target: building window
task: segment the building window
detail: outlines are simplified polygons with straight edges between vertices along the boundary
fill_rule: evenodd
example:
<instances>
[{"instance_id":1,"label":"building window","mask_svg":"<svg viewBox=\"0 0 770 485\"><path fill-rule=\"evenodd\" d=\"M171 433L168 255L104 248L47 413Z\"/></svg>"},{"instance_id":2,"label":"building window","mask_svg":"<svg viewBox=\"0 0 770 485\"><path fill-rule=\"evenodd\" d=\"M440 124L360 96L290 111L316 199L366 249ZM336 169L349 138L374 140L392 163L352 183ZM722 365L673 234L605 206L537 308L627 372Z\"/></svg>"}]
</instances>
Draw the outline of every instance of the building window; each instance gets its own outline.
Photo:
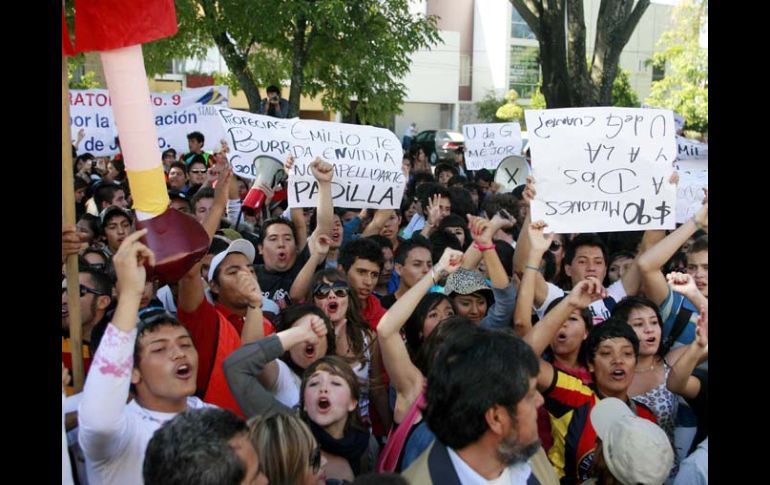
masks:
<instances>
[{"instance_id":1,"label":"building window","mask_svg":"<svg viewBox=\"0 0 770 485\"><path fill-rule=\"evenodd\" d=\"M652 78L653 82L662 80L665 76L665 65L653 65Z\"/></svg>"},{"instance_id":2,"label":"building window","mask_svg":"<svg viewBox=\"0 0 770 485\"><path fill-rule=\"evenodd\" d=\"M527 24L516 9L512 7L512 18L511 37L519 39L530 39L534 40L536 37Z\"/></svg>"},{"instance_id":3,"label":"building window","mask_svg":"<svg viewBox=\"0 0 770 485\"><path fill-rule=\"evenodd\" d=\"M515 89L521 98L531 98L540 79L539 52L539 47L531 46L512 45L511 49L509 85L509 89Z\"/></svg>"}]
</instances>

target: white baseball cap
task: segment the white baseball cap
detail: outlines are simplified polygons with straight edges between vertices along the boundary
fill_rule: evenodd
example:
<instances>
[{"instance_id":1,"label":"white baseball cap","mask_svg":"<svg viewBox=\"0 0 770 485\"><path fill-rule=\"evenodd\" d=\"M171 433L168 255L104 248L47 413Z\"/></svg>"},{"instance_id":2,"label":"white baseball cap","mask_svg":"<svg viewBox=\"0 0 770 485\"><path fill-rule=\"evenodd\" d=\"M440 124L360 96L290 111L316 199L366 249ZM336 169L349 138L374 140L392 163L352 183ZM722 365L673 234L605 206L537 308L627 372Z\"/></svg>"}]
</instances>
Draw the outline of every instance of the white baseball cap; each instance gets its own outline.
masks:
<instances>
[{"instance_id":1,"label":"white baseball cap","mask_svg":"<svg viewBox=\"0 0 770 485\"><path fill-rule=\"evenodd\" d=\"M213 279L215 271L228 254L235 253L241 253L246 256L250 263L253 263L255 258L255 250L253 244L249 241L245 239L237 239L232 241L226 250L219 253L213 258L209 269L208 276L209 282Z\"/></svg>"},{"instance_id":2,"label":"white baseball cap","mask_svg":"<svg viewBox=\"0 0 770 485\"><path fill-rule=\"evenodd\" d=\"M659 485L664 483L670 472L674 459L673 449L665 432L657 424L635 415L626 403L616 398L605 398L596 404L591 411L591 421L597 435L602 441L603 457L610 471L615 478L625 485L643 484L648 485Z\"/></svg>"}]
</instances>

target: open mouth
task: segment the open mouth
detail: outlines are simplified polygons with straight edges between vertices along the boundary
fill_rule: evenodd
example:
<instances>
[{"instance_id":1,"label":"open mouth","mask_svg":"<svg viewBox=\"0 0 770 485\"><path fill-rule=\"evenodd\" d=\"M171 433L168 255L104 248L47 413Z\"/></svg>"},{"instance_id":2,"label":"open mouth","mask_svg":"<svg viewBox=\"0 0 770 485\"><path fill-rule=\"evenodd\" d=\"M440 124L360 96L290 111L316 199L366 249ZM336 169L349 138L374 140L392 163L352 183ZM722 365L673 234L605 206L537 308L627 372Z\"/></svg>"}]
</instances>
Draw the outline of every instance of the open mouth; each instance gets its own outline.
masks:
<instances>
[{"instance_id":1,"label":"open mouth","mask_svg":"<svg viewBox=\"0 0 770 485\"><path fill-rule=\"evenodd\" d=\"M177 377L184 379L185 379L189 378L192 374L192 367L188 364L182 364L176 369L176 373Z\"/></svg>"},{"instance_id":2,"label":"open mouth","mask_svg":"<svg viewBox=\"0 0 770 485\"><path fill-rule=\"evenodd\" d=\"M617 369L612 371L611 375L613 380L624 380L626 376L626 372L621 369Z\"/></svg>"},{"instance_id":3,"label":"open mouth","mask_svg":"<svg viewBox=\"0 0 770 485\"><path fill-rule=\"evenodd\" d=\"M328 308L327 306L329 312L335 312L337 311L339 307L339 303L335 302L332 302L328 304Z\"/></svg>"},{"instance_id":4,"label":"open mouth","mask_svg":"<svg viewBox=\"0 0 770 485\"><path fill-rule=\"evenodd\" d=\"M559 332L556 338L556 341L560 343L563 343L567 341L567 336L565 332Z\"/></svg>"},{"instance_id":5,"label":"open mouth","mask_svg":"<svg viewBox=\"0 0 770 485\"><path fill-rule=\"evenodd\" d=\"M318 402L318 409L323 412L329 410L331 406L331 402L327 399L329 398L321 397Z\"/></svg>"},{"instance_id":6,"label":"open mouth","mask_svg":"<svg viewBox=\"0 0 770 485\"><path fill-rule=\"evenodd\" d=\"M284 262L288 260L288 255L285 251L281 251L277 253L277 258L280 262Z\"/></svg>"},{"instance_id":7,"label":"open mouth","mask_svg":"<svg viewBox=\"0 0 770 485\"><path fill-rule=\"evenodd\" d=\"M655 337L650 337L645 340L645 342L648 344L653 344L657 342L657 338Z\"/></svg>"},{"instance_id":8,"label":"open mouth","mask_svg":"<svg viewBox=\"0 0 770 485\"><path fill-rule=\"evenodd\" d=\"M315 355L315 346L312 344L308 344L306 347L304 352L306 357L310 359L314 357Z\"/></svg>"}]
</instances>

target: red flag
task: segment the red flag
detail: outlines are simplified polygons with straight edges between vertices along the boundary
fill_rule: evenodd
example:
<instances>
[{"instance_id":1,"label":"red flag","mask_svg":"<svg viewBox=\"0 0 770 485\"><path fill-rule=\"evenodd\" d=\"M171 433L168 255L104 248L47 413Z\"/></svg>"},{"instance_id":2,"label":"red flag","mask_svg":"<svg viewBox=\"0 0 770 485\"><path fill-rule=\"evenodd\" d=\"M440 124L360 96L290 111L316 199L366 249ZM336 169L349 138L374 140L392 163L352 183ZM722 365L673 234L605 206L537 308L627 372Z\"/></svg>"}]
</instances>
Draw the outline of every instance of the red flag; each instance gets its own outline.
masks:
<instances>
[{"instance_id":1,"label":"red flag","mask_svg":"<svg viewBox=\"0 0 770 485\"><path fill-rule=\"evenodd\" d=\"M173 0L75 0L75 51L80 52L111 50L149 42L174 35L178 30Z\"/></svg>"}]
</instances>

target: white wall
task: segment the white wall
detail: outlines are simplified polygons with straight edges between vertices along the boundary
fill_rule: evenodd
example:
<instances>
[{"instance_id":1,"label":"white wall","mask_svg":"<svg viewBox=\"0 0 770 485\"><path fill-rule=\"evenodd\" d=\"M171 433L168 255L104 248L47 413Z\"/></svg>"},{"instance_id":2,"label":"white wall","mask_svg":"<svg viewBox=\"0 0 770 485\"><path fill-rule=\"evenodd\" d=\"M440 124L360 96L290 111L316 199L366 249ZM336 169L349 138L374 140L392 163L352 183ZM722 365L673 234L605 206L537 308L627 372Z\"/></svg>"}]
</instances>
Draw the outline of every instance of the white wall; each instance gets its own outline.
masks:
<instances>
[{"instance_id":1,"label":"white wall","mask_svg":"<svg viewBox=\"0 0 770 485\"><path fill-rule=\"evenodd\" d=\"M403 82L407 88L406 102L431 103L456 103L458 99L460 64L459 58L460 37L458 32L441 31L440 34L445 43L433 46L430 50L422 49L414 53L411 58L410 72L404 77Z\"/></svg>"},{"instance_id":2,"label":"white wall","mask_svg":"<svg viewBox=\"0 0 770 485\"><path fill-rule=\"evenodd\" d=\"M494 90L498 96L502 96L508 89L509 49L510 42L511 6L509 0L476 0L474 7L472 101L477 102L484 98L490 89Z\"/></svg>"},{"instance_id":3,"label":"white wall","mask_svg":"<svg viewBox=\"0 0 770 485\"><path fill-rule=\"evenodd\" d=\"M443 128L441 116L441 104L431 103L406 103L403 107L403 114L395 117L395 132L399 139L402 139L405 129L413 122L417 124L417 132L429 129L436 129Z\"/></svg>"}]
</instances>

